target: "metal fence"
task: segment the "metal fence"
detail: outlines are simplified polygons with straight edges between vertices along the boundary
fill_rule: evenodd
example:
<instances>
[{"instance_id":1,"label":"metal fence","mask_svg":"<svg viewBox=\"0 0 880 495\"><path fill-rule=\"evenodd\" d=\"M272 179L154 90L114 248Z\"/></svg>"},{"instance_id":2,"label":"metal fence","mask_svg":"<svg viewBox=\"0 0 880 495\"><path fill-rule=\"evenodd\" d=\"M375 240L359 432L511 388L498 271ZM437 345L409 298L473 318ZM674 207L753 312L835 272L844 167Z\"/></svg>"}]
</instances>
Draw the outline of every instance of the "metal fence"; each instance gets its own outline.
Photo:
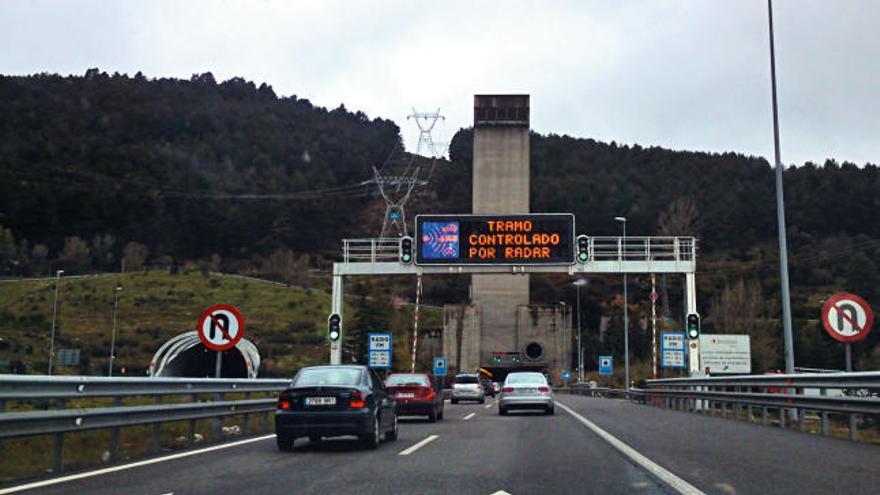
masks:
<instances>
[{"instance_id":1,"label":"metal fence","mask_svg":"<svg viewBox=\"0 0 880 495\"><path fill-rule=\"evenodd\" d=\"M274 394L290 385L289 379L201 379L179 378L122 378L67 376L0 375L0 439L49 434L54 435L53 469L56 473L62 471L64 434L96 429L111 428L109 451L111 462L118 459L120 427L153 424L151 451L158 452L161 446L161 424L175 421L190 421L185 444L192 445L195 438L197 419L215 418L213 428L219 437L222 427L221 418L225 416L244 415L242 433L247 434L252 413L261 415L263 428L269 429L269 412L274 410L276 401ZM72 401L80 401L86 399L112 399L112 406L68 407ZM124 399L146 397L154 404L125 405ZM227 394L240 395L244 398L228 399ZM251 394L261 394L261 398L251 398ZM174 397L174 403L163 403Z\"/></svg>"},{"instance_id":2,"label":"metal fence","mask_svg":"<svg viewBox=\"0 0 880 495\"><path fill-rule=\"evenodd\" d=\"M821 422L821 434L828 435L830 430L829 414L845 415L848 419L849 436L852 441L857 439L859 415L870 415L875 421L880 413L880 372L860 372L856 373L825 373L758 375L729 377L683 378L648 380L644 389L634 389L630 392L633 397L647 404L710 415L731 416L738 419L745 413L745 419L749 422L761 421L765 425L771 423L771 413L782 427L786 427L786 421L795 421L801 431L805 431L808 416L812 414Z\"/></svg>"}]
</instances>

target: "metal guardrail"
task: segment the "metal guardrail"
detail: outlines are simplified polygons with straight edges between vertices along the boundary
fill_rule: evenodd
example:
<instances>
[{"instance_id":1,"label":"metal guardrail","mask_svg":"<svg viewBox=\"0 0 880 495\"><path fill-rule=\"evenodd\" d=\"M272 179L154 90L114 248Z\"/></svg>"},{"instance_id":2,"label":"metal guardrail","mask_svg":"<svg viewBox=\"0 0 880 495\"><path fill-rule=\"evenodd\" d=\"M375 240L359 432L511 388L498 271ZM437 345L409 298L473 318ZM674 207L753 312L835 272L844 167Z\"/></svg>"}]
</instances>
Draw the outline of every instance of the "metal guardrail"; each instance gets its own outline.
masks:
<instances>
[{"instance_id":1,"label":"metal guardrail","mask_svg":"<svg viewBox=\"0 0 880 495\"><path fill-rule=\"evenodd\" d=\"M592 261L603 262L609 261L618 262L628 261L645 262L663 261L682 262L693 262L696 258L696 240L692 237L669 237L610 236L606 237L588 237L588 252ZM343 263L369 263L399 261L399 238L363 238L361 239L343 239Z\"/></svg>"},{"instance_id":2,"label":"metal guardrail","mask_svg":"<svg viewBox=\"0 0 880 495\"><path fill-rule=\"evenodd\" d=\"M778 416L779 425L785 428L787 419L797 422L800 430L804 432L807 412L815 412L821 419L821 431L824 436L830 434L829 414L843 414L848 416L850 440L857 440L859 414L880 416L880 372L860 372L856 373L826 373L758 375L727 377L683 378L648 380L644 389L632 389L630 394L642 402L669 408L705 414L727 416L729 407L734 418L739 418L745 409L747 422L755 422L754 409L759 409L762 424L769 424L771 411Z\"/></svg>"},{"instance_id":3,"label":"metal guardrail","mask_svg":"<svg viewBox=\"0 0 880 495\"><path fill-rule=\"evenodd\" d=\"M118 458L120 427L153 424L151 452L158 452L161 446L161 423L189 420L189 427L186 442L189 446L194 443L197 419L215 418L214 429L219 437L222 431L221 416L244 415L243 433L248 434L250 414L262 414L263 429L268 429L269 423L268 413L275 408L276 399L272 397L250 398L250 394L273 394L286 388L291 381L287 379L206 379L182 378L136 378L63 376L0 375L0 439L49 434L55 435L53 454L53 472L60 472L63 467L63 448L64 434L111 427L110 462ZM66 408L71 400L113 398L113 406ZM142 405L124 405L124 399L132 397L152 397L156 404ZM27 406L42 406L38 409L5 412L11 402ZM164 399L171 396L182 396L188 398L187 402L162 404ZM225 394L243 394L244 399L224 400ZM212 400L200 400L207 395Z\"/></svg>"}]
</instances>

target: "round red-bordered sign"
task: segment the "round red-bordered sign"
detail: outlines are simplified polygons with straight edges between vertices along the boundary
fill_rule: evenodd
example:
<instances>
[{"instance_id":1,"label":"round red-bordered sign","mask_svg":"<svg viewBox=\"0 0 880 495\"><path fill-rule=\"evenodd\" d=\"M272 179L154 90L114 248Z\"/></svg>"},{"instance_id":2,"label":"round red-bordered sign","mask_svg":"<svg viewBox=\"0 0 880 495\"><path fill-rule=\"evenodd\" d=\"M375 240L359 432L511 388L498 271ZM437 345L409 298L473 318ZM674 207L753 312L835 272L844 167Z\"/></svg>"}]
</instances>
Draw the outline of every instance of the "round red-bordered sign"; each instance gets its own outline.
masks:
<instances>
[{"instance_id":1,"label":"round red-bordered sign","mask_svg":"<svg viewBox=\"0 0 880 495\"><path fill-rule=\"evenodd\" d=\"M872 328L874 317L872 310L866 301L857 295L846 293L839 293L827 300L822 309L822 322L827 333L833 338L841 342L848 343L856 342L865 339Z\"/></svg>"},{"instance_id":2,"label":"round red-bordered sign","mask_svg":"<svg viewBox=\"0 0 880 495\"><path fill-rule=\"evenodd\" d=\"M212 306L202 313L197 328L199 338L205 347L214 351L224 351L233 348L242 339L245 329L245 323L242 314L234 307L230 305L221 304Z\"/></svg>"}]
</instances>

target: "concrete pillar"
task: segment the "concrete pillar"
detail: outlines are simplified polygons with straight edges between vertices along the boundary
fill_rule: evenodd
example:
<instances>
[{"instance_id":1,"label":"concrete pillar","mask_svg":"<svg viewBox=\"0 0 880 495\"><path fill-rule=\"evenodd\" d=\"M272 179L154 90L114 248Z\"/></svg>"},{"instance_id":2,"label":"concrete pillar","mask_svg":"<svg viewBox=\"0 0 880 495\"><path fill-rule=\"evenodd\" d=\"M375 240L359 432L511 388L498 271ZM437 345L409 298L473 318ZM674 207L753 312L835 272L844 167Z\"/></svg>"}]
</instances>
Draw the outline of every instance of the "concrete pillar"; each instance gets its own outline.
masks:
<instances>
[{"instance_id":1,"label":"concrete pillar","mask_svg":"<svg viewBox=\"0 0 880 495\"><path fill-rule=\"evenodd\" d=\"M524 214L529 212L530 173L529 120L529 95L476 95L474 101L473 193L472 201L474 214ZM490 363L492 352L522 351L517 346L517 307L529 304L529 275L492 275L472 275L472 302L480 306L482 314L480 355L479 360L481 364Z\"/></svg>"}]
</instances>

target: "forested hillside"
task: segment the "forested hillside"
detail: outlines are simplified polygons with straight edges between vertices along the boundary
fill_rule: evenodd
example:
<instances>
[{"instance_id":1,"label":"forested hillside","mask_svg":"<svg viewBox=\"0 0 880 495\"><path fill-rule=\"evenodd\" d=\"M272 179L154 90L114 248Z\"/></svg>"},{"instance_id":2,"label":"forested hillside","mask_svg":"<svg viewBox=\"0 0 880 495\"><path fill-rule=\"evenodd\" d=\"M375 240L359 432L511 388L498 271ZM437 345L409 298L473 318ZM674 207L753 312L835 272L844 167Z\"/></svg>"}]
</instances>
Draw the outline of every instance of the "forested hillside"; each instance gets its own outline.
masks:
<instances>
[{"instance_id":1,"label":"forested hillside","mask_svg":"<svg viewBox=\"0 0 880 495\"><path fill-rule=\"evenodd\" d=\"M0 274L7 276L43 275L59 267L75 273L117 270L123 257L128 267L193 265L293 281L307 268L322 268L337 255L339 238L376 235L383 205L371 188L362 184L401 142L397 124L342 108L329 111L297 97L278 97L269 86L236 79L219 83L208 73L185 80L108 75L93 68L83 78L46 75L0 78ZM532 134L532 211L576 213L579 232L591 235L619 235L613 216L626 215L629 235L695 235L700 239L699 305L707 332L752 333L758 371L781 366L775 197L772 170L764 158L620 145L564 136ZM837 290L852 290L880 308L880 170L876 165L829 162L798 165L785 171L793 304L799 365L841 368L843 349L823 333L817 320L822 301ZM450 145L450 161L439 164L429 186L418 190L406 212L469 212L472 132L463 128ZM583 295L589 346L615 352L620 345L620 281L615 277L596 277ZM466 298L466 281L451 278L426 281L427 301L440 304ZM567 279L533 277L533 295L538 301L575 301ZM649 314L647 277L634 277L630 304L635 326ZM858 366L880 368L880 330L855 347ZM681 317L679 280L664 279L663 313L674 319ZM645 331L633 336L633 351L639 359L650 356ZM611 318L606 335L600 335L601 317Z\"/></svg>"}]
</instances>

